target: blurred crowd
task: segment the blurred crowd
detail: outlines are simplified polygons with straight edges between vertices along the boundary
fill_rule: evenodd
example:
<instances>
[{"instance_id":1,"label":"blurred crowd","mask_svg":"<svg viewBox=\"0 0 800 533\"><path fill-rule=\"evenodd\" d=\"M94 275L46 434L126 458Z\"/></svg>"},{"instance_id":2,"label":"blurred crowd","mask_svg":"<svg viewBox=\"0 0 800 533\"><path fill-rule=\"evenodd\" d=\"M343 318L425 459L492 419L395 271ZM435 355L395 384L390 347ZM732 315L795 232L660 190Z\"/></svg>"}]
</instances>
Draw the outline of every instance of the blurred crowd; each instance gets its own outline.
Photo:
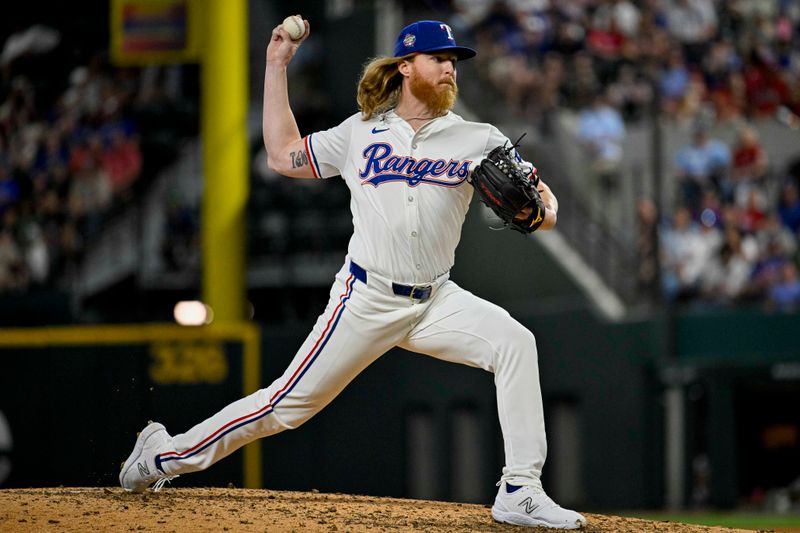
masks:
<instances>
[{"instance_id":1,"label":"blurred crowd","mask_svg":"<svg viewBox=\"0 0 800 533\"><path fill-rule=\"evenodd\" d=\"M109 64L105 52L90 51L85 60L64 65L65 55L57 53L60 34L51 28L35 26L7 37L3 47L0 87L0 293L55 285L64 280L64 274L74 270L86 246L96 237L113 214L131 202L145 167L164 163L170 157L151 149L149 159L143 156L141 122L164 121L162 128L177 128L179 121L169 121L170 115L164 111L176 97L168 89L176 83L157 67L139 68L118 68Z\"/></svg>"},{"instance_id":2,"label":"blurred crowd","mask_svg":"<svg viewBox=\"0 0 800 533\"><path fill-rule=\"evenodd\" d=\"M532 121L543 120L554 111L565 108L583 109L592 105L598 95L603 95L626 121L636 121L648 114L656 99L661 110L671 117L693 119L702 108L710 108L718 119L771 116L783 108L800 115L800 50L798 43L799 3L788 0L453 0L454 25L469 32L480 52L476 59L480 75L501 94L510 113Z\"/></svg>"},{"instance_id":3,"label":"blurred crowd","mask_svg":"<svg viewBox=\"0 0 800 533\"><path fill-rule=\"evenodd\" d=\"M548 134L558 113L571 109L576 115L575 135L591 164L592 179L605 191L617 186L628 127L655 117L692 130L692 141L667 157L674 162L677 206L661 214L650 198L639 201L640 234L637 241L640 285L672 301L719 304L754 302L789 311L800 307L800 280L797 255L800 212L798 164L782 169L771 162L753 124L773 118L794 129L800 126L800 4L789 0L452 0L455 27L468 32L480 53L475 60L480 78L496 92L510 116L519 117ZM711 127L722 124L737 129L736 141L731 145L710 135Z\"/></svg>"},{"instance_id":4,"label":"blurred crowd","mask_svg":"<svg viewBox=\"0 0 800 533\"><path fill-rule=\"evenodd\" d=\"M639 207L640 220L648 232L655 230L660 246L661 288L668 299L727 305L735 303L765 303L771 309L782 311L800 310L800 276L798 272L798 244L800 237L800 155L785 169L772 169L767 153L754 129L745 124L739 126L736 143L731 146L709 134L706 126L701 123L694 127L692 140L675 154L676 176L680 188L678 206L667 220L658 221L655 208L644 200Z\"/></svg>"},{"instance_id":5,"label":"blurred crowd","mask_svg":"<svg viewBox=\"0 0 800 533\"><path fill-rule=\"evenodd\" d=\"M74 67L68 82L54 101L42 101L31 80L23 76L12 76L0 91L0 230L0 291L24 290L31 285L46 285L74 263L86 239L97 232L105 216L118 200L123 199L141 173L142 159L137 129L126 112L135 94L135 80L127 76L125 71L105 71L98 62Z\"/></svg>"}]
</instances>

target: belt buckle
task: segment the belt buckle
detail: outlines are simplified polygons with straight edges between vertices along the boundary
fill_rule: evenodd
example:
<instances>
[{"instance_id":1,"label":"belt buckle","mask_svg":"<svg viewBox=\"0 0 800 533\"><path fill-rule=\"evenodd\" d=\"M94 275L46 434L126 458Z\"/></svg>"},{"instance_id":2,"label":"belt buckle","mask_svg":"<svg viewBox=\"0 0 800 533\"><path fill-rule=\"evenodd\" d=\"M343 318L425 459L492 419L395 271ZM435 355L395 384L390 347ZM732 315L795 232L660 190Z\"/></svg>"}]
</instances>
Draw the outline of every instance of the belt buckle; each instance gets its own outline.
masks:
<instances>
[{"instance_id":1,"label":"belt buckle","mask_svg":"<svg viewBox=\"0 0 800 533\"><path fill-rule=\"evenodd\" d=\"M412 299L417 299L421 302L426 301L430 296L431 290L431 286L430 285L426 286L412 286L409 296ZM422 294L418 296L416 294L419 290Z\"/></svg>"}]
</instances>

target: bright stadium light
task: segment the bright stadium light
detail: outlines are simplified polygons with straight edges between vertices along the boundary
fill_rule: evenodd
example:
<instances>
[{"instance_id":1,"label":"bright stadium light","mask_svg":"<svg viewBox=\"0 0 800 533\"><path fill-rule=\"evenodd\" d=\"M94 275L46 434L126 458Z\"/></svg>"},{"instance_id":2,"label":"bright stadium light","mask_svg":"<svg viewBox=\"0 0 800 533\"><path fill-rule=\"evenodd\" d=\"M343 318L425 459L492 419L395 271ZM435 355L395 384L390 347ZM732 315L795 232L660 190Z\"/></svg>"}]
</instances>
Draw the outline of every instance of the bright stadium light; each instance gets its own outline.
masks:
<instances>
[{"instance_id":1,"label":"bright stadium light","mask_svg":"<svg viewBox=\"0 0 800 533\"><path fill-rule=\"evenodd\" d=\"M183 326L199 326L211 323L213 319L213 310L201 301L180 301L175 305L173 314L177 323Z\"/></svg>"}]
</instances>

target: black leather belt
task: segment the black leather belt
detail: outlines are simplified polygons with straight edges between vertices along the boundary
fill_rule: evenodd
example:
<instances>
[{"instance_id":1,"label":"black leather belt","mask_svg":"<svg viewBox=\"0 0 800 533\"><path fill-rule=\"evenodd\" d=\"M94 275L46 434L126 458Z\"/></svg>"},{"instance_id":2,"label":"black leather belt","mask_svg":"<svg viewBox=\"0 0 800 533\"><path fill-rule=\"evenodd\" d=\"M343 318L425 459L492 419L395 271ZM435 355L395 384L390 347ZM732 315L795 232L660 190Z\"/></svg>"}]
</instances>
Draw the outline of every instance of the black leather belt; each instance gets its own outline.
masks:
<instances>
[{"instance_id":1,"label":"black leather belt","mask_svg":"<svg viewBox=\"0 0 800 533\"><path fill-rule=\"evenodd\" d=\"M411 298L420 302L425 302L430 298L432 291L432 285L421 286L417 285L405 285L392 282L392 289L394 294ZM350 263L350 271L356 278L364 283L367 282L367 271L351 260Z\"/></svg>"},{"instance_id":2,"label":"black leather belt","mask_svg":"<svg viewBox=\"0 0 800 533\"><path fill-rule=\"evenodd\" d=\"M394 294L404 296L424 302L429 299L432 291L432 286L429 285L425 286L411 286L394 283L392 283L392 287Z\"/></svg>"}]
</instances>

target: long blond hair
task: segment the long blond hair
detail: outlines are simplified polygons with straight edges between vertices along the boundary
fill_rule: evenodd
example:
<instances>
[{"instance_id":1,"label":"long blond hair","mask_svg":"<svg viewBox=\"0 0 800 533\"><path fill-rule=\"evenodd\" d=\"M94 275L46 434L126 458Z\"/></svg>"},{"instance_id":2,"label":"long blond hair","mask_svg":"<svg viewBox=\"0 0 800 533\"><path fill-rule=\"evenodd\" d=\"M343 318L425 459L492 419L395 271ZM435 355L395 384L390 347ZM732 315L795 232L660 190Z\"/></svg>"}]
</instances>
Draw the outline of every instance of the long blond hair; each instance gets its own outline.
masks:
<instances>
[{"instance_id":1,"label":"long blond hair","mask_svg":"<svg viewBox=\"0 0 800 533\"><path fill-rule=\"evenodd\" d=\"M371 60L365 66L358 84L357 97L357 102L362 113L362 119L367 120L396 106L399 98L403 75L397 69L399 62L409 57L379 57Z\"/></svg>"}]
</instances>

